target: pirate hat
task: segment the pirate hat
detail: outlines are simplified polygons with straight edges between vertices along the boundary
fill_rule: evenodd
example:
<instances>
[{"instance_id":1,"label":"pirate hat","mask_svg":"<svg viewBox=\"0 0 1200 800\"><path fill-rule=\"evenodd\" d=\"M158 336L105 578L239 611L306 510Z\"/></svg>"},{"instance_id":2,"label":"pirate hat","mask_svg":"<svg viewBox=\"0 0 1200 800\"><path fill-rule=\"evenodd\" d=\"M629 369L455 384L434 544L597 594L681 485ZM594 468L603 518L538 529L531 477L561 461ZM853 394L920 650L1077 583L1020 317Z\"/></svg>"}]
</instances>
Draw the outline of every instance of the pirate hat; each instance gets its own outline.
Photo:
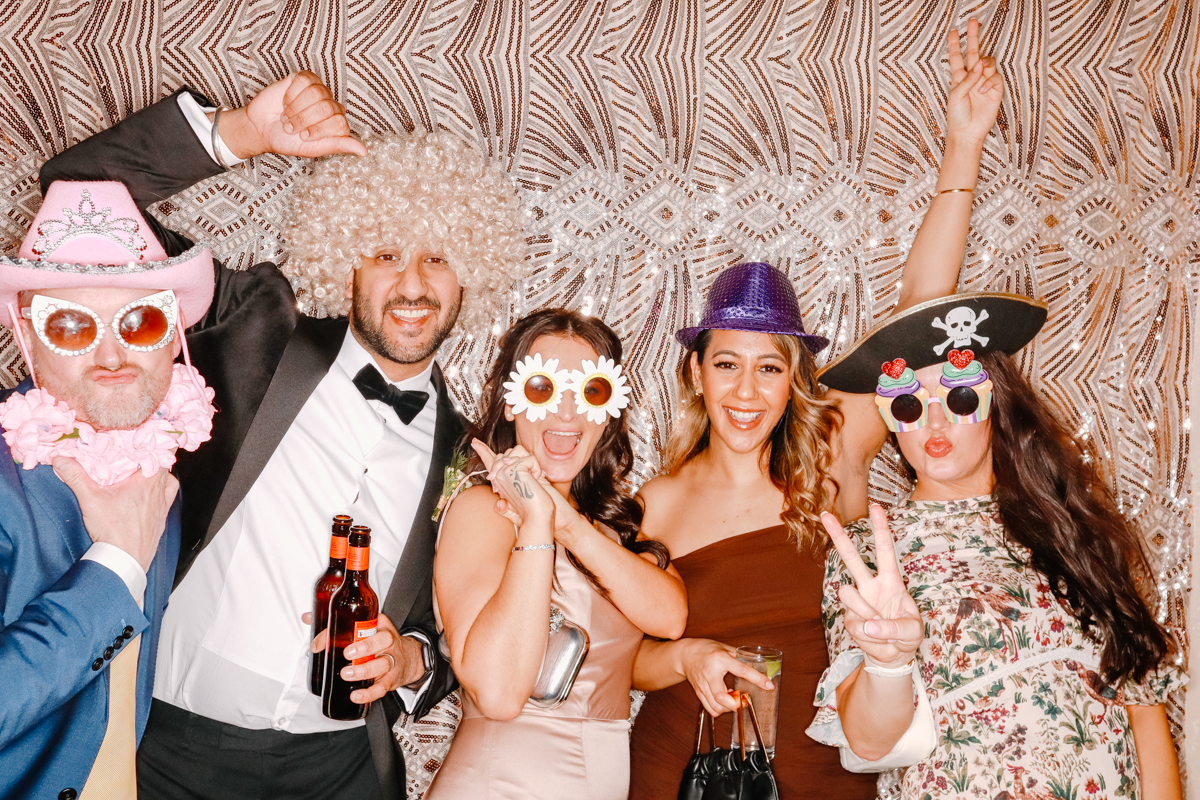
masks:
<instances>
[{"instance_id":1,"label":"pirate hat","mask_svg":"<svg viewBox=\"0 0 1200 800\"><path fill-rule=\"evenodd\" d=\"M178 297L183 328L202 319L214 296L214 264L210 250L200 244L170 259L138 209L125 184L112 181L81 182L57 181L52 183L15 259L0 256L0 324L15 328L18 320L12 317L20 291L92 287L173 290Z\"/></svg>"},{"instance_id":2,"label":"pirate hat","mask_svg":"<svg viewBox=\"0 0 1200 800\"><path fill-rule=\"evenodd\" d=\"M883 365L901 357L913 371L945 361L950 349L971 350L977 358L997 350L1012 355L1033 339L1047 318L1047 305L1026 296L1001 293L963 293L925 302L892 316L865 335L847 352L825 366L818 373L818 381L833 389L850 393L873 393Z\"/></svg>"}]
</instances>

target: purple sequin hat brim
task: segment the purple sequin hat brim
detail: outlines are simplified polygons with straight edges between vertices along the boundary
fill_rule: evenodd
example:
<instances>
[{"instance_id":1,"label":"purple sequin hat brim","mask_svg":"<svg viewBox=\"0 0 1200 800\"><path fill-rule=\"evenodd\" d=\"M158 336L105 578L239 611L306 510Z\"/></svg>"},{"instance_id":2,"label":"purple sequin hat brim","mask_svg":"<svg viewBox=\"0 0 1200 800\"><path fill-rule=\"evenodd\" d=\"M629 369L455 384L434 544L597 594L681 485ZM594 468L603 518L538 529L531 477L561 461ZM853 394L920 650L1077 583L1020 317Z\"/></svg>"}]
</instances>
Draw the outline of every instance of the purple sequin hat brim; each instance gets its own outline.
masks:
<instances>
[{"instance_id":1,"label":"purple sequin hat brim","mask_svg":"<svg viewBox=\"0 0 1200 800\"><path fill-rule=\"evenodd\" d=\"M702 330L711 329L733 330L797 336L814 355L829 345L828 338L805 333L794 288L785 274L769 264L758 262L747 262L735 266L720 274L709 291L700 324L678 330L675 337L685 348L689 348Z\"/></svg>"}]
</instances>

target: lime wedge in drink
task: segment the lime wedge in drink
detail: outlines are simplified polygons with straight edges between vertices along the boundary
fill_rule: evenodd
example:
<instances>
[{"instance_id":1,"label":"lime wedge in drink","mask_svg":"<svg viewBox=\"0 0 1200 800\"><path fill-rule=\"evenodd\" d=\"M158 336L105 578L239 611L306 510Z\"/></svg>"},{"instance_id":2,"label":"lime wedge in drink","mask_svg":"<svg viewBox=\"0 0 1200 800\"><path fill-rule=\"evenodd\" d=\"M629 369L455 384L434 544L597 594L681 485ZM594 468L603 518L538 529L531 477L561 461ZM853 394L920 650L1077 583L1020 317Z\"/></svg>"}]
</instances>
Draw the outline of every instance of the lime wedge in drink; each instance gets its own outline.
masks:
<instances>
[{"instance_id":1,"label":"lime wedge in drink","mask_svg":"<svg viewBox=\"0 0 1200 800\"><path fill-rule=\"evenodd\" d=\"M769 661L765 663L766 669L766 674L768 679L772 679L781 671L782 663L781 661Z\"/></svg>"}]
</instances>

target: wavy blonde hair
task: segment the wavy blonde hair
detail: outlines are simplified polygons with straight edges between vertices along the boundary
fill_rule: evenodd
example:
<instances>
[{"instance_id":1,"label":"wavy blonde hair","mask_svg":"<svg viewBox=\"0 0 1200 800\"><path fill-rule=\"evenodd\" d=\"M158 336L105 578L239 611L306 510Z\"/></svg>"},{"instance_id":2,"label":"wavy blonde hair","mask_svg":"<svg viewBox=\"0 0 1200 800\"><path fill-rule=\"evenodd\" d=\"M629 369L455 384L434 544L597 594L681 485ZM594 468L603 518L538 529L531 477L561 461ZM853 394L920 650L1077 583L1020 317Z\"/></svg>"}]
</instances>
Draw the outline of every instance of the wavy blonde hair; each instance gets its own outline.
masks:
<instances>
[{"instance_id":1,"label":"wavy blonde hair","mask_svg":"<svg viewBox=\"0 0 1200 800\"><path fill-rule=\"evenodd\" d=\"M821 556L830 542L820 521L820 513L831 508L838 491L837 484L830 475L833 455L832 438L844 420L836 402L818 396L813 356L797 336L769 333L773 346L787 361L790 380L790 398L782 416L760 451L760 468L769 475L772 484L784 494L785 508L780 516L801 549ZM702 330L685 354L679 373L680 400L683 410L673 430L667 446L666 472L674 473L709 447L711 423L702 395L697 390L690 365L693 352L701 365L711 337L711 330Z\"/></svg>"},{"instance_id":2,"label":"wavy blonde hair","mask_svg":"<svg viewBox=\"0 0 1200 800\"><path fill-rule=\"evenodd\" d=\"M525 211L509 176L463 140L446 133L419 132L411 134L377 134L364 138L369 156L337 155L317 160L311 173L298 179L291 196L287 236L289 252L281 268L290 280L303 311L318 317L347 315L351 302L344 297L345 286L361 255L374 253L385 246L401 249L406 262L413 249L424 246L447 257L465 291L459 324L470 330L489 326L503 315L513 285L523 277L526 256Z\"/></svg>"}]
</instances>

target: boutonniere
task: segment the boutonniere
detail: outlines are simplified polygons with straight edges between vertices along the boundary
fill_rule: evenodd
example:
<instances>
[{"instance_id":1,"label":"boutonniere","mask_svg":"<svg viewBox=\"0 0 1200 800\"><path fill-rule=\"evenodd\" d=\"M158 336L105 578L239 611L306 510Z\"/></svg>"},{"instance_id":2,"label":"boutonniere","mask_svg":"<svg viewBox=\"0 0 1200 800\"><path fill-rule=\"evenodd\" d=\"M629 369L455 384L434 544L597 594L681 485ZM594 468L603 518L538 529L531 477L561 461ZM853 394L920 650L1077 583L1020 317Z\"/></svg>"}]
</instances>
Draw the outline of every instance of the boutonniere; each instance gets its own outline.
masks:
<instances>
[{"instance_id":1,"label":"boutonniere","mask_svg":"<svg viewBox=\"0 0 1200 800\"><path fill-rule=\"evenodd\" d=\"M452 456L450 464L445 468L444 473L443 487L432 518L433 522L438 522L441 514L467 477L465 470L467 459L466 452L456 451Z\"/></svg>"}]
</instances>

